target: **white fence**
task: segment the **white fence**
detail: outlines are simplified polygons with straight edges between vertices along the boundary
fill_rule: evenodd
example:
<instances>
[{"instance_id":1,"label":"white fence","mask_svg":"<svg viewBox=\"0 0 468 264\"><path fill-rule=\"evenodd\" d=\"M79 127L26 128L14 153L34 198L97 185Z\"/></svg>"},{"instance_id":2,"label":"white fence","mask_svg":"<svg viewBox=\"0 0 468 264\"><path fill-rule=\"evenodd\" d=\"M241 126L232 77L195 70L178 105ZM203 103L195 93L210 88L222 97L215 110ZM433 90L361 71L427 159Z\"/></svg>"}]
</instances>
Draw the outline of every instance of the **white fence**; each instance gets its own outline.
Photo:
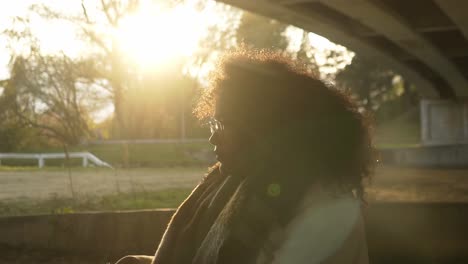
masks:
<instances>
[{"instance_id":1,"label":"white fence","mask_svg":"<svg viewBox=\"0 0 468 264\"><path fill-rule=\"evenodd\" d=\"M89 141L82 143L85 145L95 145L116 144L155 144L176 143L191 143L204 142L208 142L208 138L190 138L188 139L142 139L120 140L95 140Z\"/></svg>"},{"instance_id":2,"label":"white fence","mask_svg":"<svg viewBox=\"0 0 468 264\"><path fill-rule=\"evenodd\" d=\"M38 167L40 168L44 167L46 159L65 159L66 157L65 153L0 153L0 166L1 164L1 160L6 159L38 159ZM90 162L97 166L102 166L110 168L114 168L111 165L101 160L92 154L88 152L73 152L69 153L69 158L82 158L82 167L87 167Z\"/></svg>"}]
</instances>

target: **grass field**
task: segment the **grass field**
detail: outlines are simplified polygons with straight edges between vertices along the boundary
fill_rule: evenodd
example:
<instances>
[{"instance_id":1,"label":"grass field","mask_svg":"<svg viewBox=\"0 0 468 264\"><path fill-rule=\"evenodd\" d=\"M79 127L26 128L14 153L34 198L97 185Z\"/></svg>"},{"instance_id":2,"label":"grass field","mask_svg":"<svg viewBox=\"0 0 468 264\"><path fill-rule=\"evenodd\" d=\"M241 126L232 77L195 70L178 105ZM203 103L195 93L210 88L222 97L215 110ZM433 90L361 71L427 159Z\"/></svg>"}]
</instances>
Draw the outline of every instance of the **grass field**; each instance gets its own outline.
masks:
<instances>
[{"instance_id":1,"label":"grass field","mask_svg":"<svg viewBox=\"0 0 468 264\"><path fill-rule=\"evenodd\" d=\"M72 169L72 177L74 194L72 194L69 178L67 171L62 169L37 169L13 168L1 167L0 172L0 215L24 215L50 213L69 213L83 211L90 211L162 208L175 207L188 195L190 191L200 180L206 171L204 167L111 170L107 169ZM420 169L388 167L378 167L372 180L367 189L369 202L380 201L398 201L417 202L421 201L442 202L468 202L468 170L454 170Z\"/></svg>"},{"instance_id":2,"label":"grass field","mask_svg":"<svg viewBox=\"0 0 468 264\"><path fill-rule=\"evenodd\" d=\"M201 179L207 169L202 167L174 168L144 169L91 169L76 168L71 171L71 177L73 184L73 194L67 169L42 169L8 168L4 167L0 171L0 215L23 215L55 213L69 213L83 211L112 211L117 210L177 207L190 191Z\"/></svg>"},{"instance_id":3,"label":"grass field","mask_svg":"<svg viewBox=\"0 0 468 264\"><path fill-rule=\"evenodd\" d=\"M121 193L157 191L166 189L183 188L193 188L202 177L207 169L202 167L189 167L185 168L168 168L146 169L119 169L115 170L107 169L88 169L76 168L71 171L74 192L76 197L102 196ZM67 170L61 169L34 169L4 169L0 170L0 200L5 201L9 200L28 199L44 199L52 197L72 197L72 194Z\"/></svg>"}]
</instances>

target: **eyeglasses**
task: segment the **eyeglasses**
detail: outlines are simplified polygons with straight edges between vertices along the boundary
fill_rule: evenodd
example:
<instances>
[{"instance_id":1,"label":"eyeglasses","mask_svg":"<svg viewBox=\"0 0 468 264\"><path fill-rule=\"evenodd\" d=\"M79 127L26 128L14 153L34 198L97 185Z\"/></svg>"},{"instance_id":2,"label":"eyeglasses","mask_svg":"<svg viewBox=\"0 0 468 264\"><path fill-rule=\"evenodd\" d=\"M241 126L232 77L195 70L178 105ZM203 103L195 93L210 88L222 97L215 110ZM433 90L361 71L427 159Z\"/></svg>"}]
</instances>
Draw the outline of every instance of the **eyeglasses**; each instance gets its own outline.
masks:
<instances>
[{"instance_id":1,"label":"eyeglasses","mask_svg":"<svg viewBox=\"0 0 468 264\"><path fill-rule=\"evenodd\" d=\"M214 118L211 118L208 123L209 124L211 133L214 134L216 132L220 132L224 130L224 126L222 122Z\"/></svg>"}]
</instances>

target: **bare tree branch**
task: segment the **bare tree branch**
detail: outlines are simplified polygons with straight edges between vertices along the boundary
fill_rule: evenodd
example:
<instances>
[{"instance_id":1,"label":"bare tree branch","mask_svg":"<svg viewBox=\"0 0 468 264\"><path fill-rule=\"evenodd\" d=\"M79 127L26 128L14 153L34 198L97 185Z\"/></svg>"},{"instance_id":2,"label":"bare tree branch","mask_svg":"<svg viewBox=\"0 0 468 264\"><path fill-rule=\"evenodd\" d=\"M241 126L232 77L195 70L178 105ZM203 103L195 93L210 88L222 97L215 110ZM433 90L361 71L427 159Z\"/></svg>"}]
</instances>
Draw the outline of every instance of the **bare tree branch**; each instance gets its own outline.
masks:
<instances>
[{"instance_id":1,"label":"bare tree branch","mask_svg":"<svg viewBox=\"0 0 468 264\"><path fill-rule=\"evenodd\" d=\"M85 6L84 1L82 0L81 3L82 11L87 23L90 24L91 22L88 15L87 10Z\"/></svg>"},{"instance_id":2,"label":"bare tree branch","mask_svg":"<svg viewBox=\"0 0 468 264\"><path fill-rule=\"evenodd\" d=\"M105 0L101 0L101 6L102 4L103 11L108 21L112 26L116 27L117 25L117 21L113 18L112 17L110 13L109 4L107 4L103 1ZM112 4L112 1L111 2Z\"/></svg>"},{"instance_id":3,"label":"bare tree branch","mask_svg":"<svg viewBox=\"0 0 468 264\"><path fill-rule=\"evenodd\" d=\"M90 38L90 40L96 44L105 51L106 54L111 54L111 50L107 47L102 38L100 38L93 32L87 29L83 26L81 28L85 34L86 35Z\"/></svg>"}]
</instances>

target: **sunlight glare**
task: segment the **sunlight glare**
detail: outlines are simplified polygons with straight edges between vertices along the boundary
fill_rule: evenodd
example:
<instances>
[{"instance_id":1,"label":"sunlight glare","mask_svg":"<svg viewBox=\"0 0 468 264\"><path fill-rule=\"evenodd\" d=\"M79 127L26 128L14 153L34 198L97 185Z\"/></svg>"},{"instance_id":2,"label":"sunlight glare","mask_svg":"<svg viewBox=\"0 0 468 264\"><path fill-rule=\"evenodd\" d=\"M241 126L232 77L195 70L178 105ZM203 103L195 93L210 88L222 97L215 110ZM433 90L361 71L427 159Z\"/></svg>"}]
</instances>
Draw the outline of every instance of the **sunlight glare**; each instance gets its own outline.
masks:
<instances>
[{"instance_id":1,"label":"sunlight glare","mask_svg":"<svg viewBox=\"0 0 468 264\"><path fill-rule=\"evenodd\" d=\"M140 10L133 15L129 16L122 20L117 31L117 37L120 47L125 54L138 65L144 68L150 68L168 63L176 58L191 56L197 50L201 38L206 28L203 23L202 14L193 9L183 5L179 5L171 9L164 9L154 5L140 8Z\"/></svg>"},{"instance_id":2,"label":"sunlight glare","mask_svg":"<svg viewBox=\"0 0 468 264\"><path fill-rule=\"evenodd\" d=\"M54 20L48 21L38 16L33 16L32 19L33 25L31 29L33 33L38 39L40 44L41 50L44 54L55 54L61 52L73 58L79 57L83 52L85 48L83 41L78 38L76 32L78 31L77 26L70 22Z\"/></svg>"},{"instance_id":3,"label":"sunlight glare","mask_svg":"<svg viewBox=\"0 0 468 264\"><path fill-rule=\"evenodd\" d=\"M309 40L312 45L316 48L320 50L324 50L336 48L338 45L332 42L326 38L311 32L309 32L308 35Z\"/></svg>"}]
</instances>

